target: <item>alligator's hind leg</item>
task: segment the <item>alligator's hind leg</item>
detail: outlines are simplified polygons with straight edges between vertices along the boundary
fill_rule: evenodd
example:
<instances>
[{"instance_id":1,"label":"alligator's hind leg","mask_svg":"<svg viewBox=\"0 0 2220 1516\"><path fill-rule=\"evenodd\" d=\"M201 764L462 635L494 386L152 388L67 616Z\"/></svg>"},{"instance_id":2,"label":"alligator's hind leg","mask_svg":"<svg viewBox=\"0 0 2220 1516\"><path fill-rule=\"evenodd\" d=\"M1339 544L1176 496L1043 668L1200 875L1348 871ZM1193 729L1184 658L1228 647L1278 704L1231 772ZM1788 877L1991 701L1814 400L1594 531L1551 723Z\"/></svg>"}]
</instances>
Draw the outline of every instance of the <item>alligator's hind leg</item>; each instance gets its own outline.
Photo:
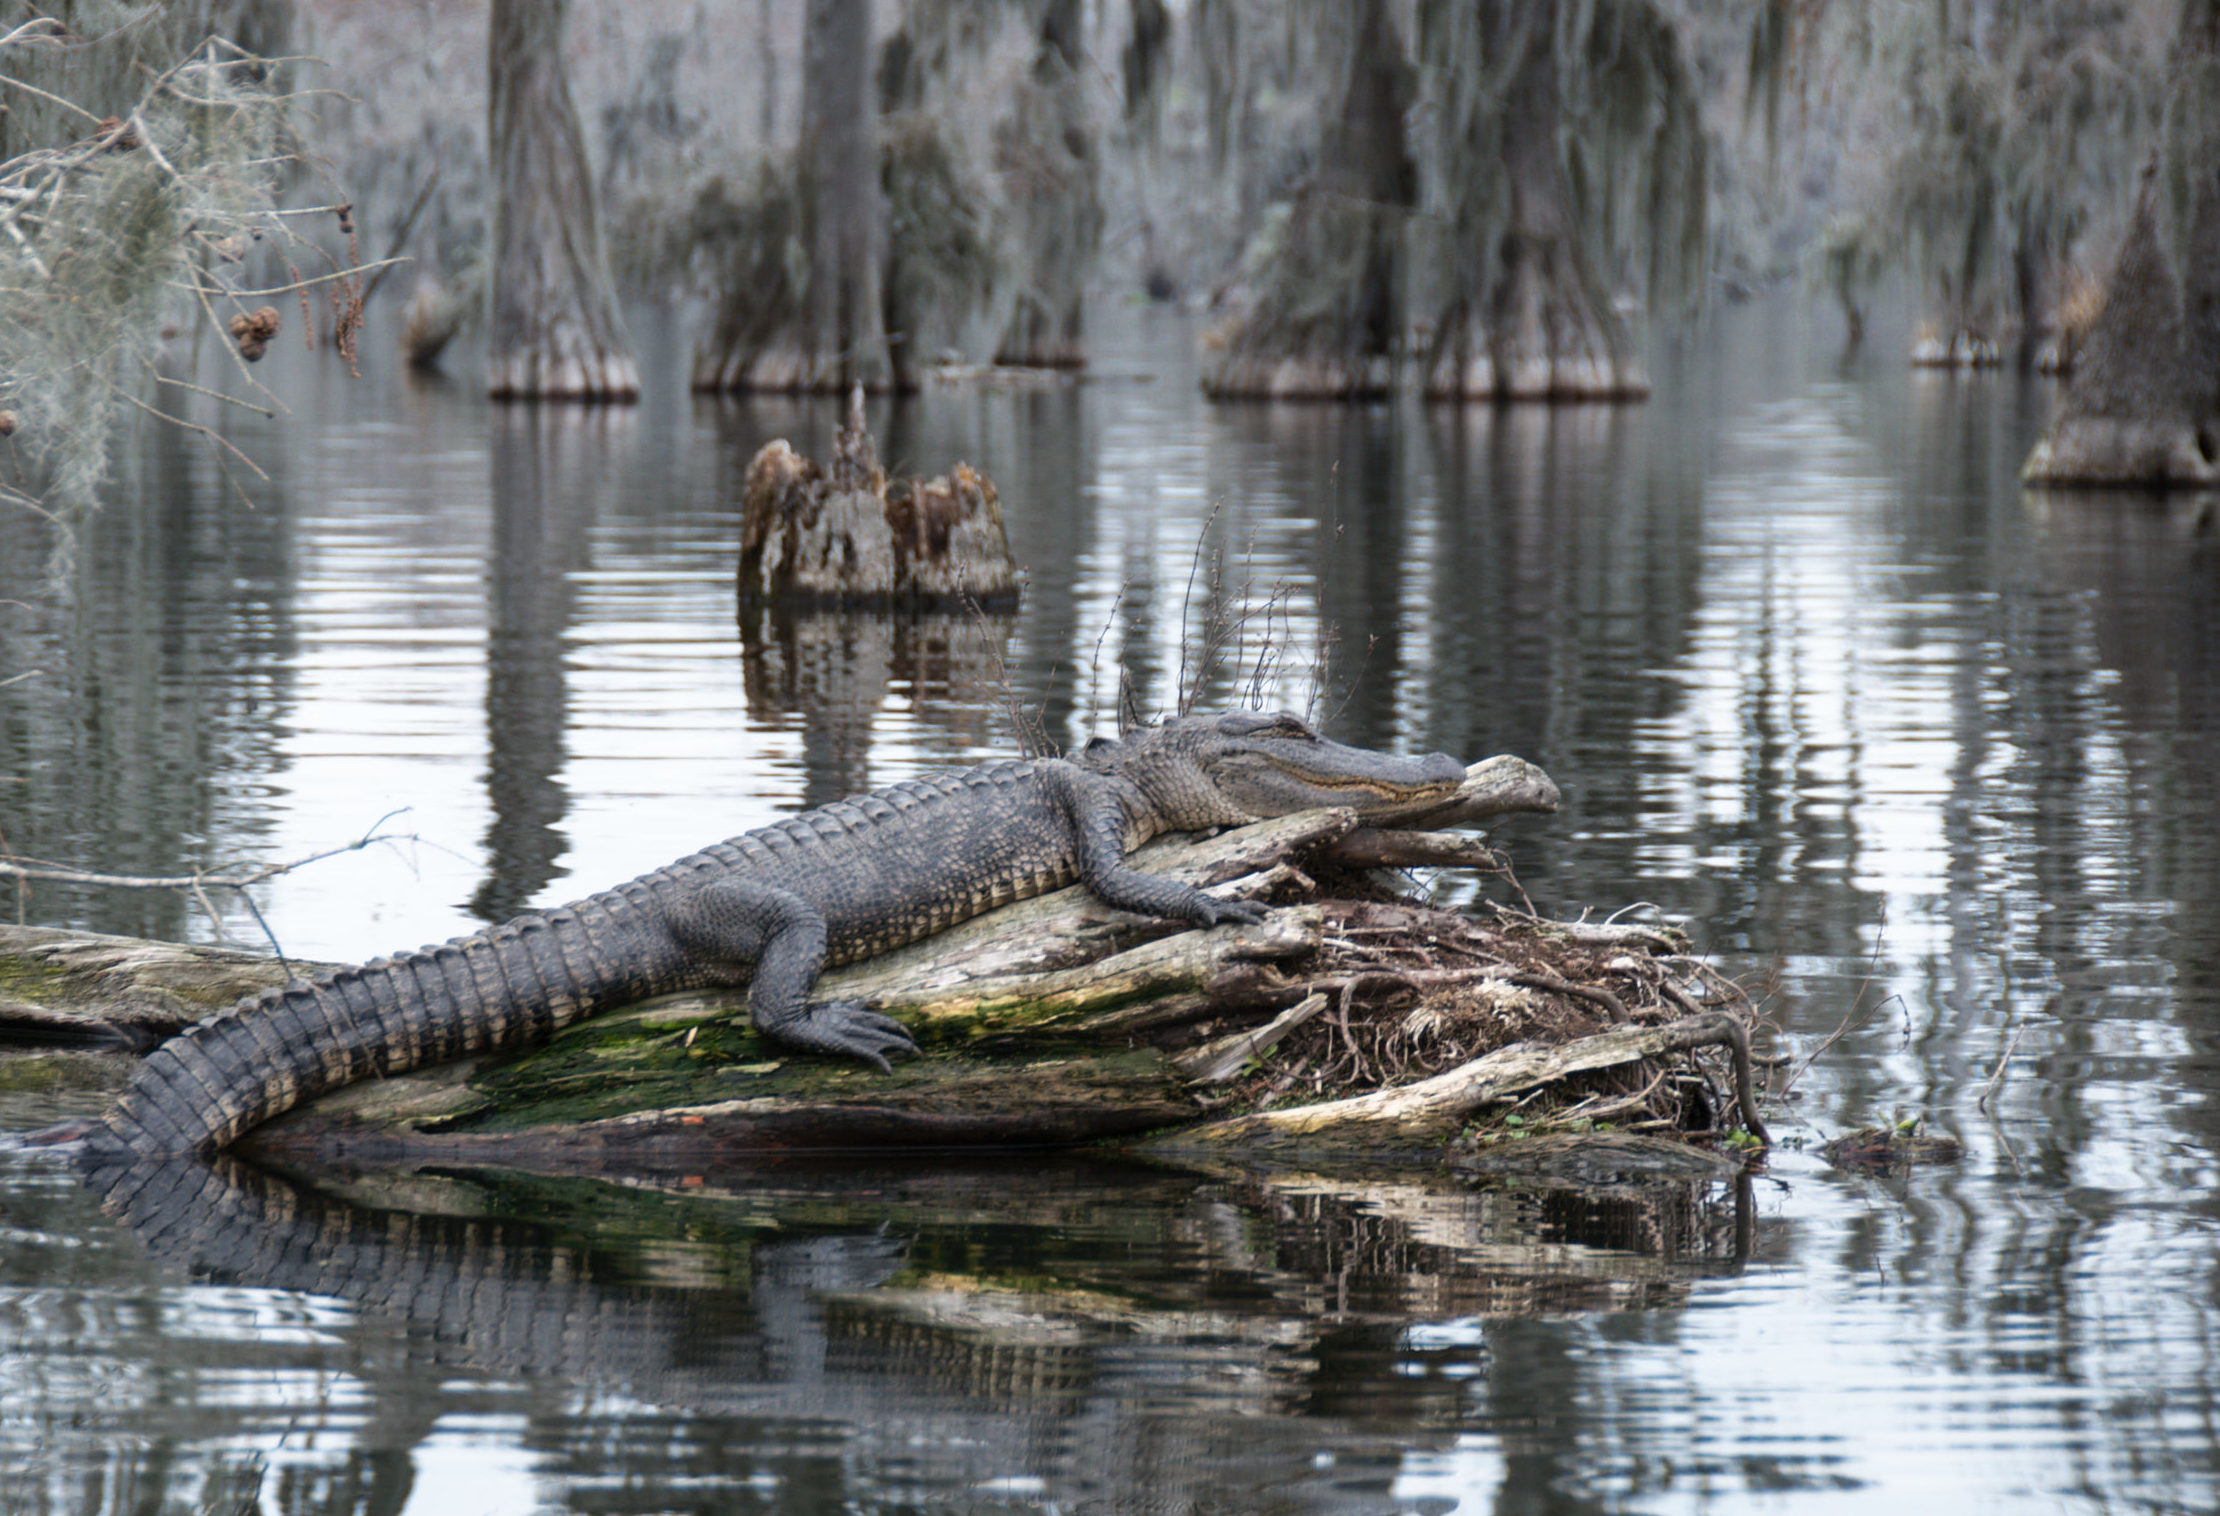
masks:
<instances>
[{"instance_id":1,"label":"alligator's hind leg","mask_svg":"<svg viewBox=\"0 0 2220 1516\"><path fill-rule=\"evenodd\" d=\"M766 1038L798 1048L856 1058L890 1070L886 1054L919 1051L902 1024L853 1001L809 1002L809 993L823 967L827 950L827 925L820 911L792 892L745 879L720 879L701 884L668 909L666 920L675 940L691 955L710 962L754 964L748 999L754 1025Z\"/></svg>"}]
</instances>

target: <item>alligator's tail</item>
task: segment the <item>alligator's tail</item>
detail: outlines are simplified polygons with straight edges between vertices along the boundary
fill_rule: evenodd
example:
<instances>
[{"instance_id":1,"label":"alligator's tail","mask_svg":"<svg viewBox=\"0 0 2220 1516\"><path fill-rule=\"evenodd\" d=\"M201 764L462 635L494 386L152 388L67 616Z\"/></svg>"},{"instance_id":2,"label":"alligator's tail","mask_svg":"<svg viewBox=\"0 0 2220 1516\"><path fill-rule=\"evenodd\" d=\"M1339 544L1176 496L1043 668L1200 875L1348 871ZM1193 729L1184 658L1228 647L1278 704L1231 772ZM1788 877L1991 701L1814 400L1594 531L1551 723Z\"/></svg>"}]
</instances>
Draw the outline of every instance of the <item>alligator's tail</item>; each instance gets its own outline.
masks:
<instances>
[{"instance_id":1,"label":"alligator's tail","mask_svg":"<svg viewBox=\"0 0 2220 1516\"><path fill-rule=\"evenodd\" d=\"M469 1054L523 1046L541 1040L604 1004L603 960L568 909L519 919L468 937L261 992L154 1048L85 1141L92 1152L151 1156L214 1152L264 1121L325 1090Z\"/></svg>"}]
</instances>

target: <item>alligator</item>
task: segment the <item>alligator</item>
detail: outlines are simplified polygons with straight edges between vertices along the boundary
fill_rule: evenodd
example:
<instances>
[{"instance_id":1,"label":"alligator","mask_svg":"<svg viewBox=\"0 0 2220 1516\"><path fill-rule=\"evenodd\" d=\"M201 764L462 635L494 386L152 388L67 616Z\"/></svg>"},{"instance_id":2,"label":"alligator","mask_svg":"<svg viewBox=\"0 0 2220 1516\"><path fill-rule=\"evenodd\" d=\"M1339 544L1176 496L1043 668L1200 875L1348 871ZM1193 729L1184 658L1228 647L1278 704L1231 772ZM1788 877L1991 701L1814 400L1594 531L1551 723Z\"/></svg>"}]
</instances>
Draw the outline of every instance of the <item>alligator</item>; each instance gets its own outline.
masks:
<instances>
[{"instance_id":1,"label":"alligator","mask_svg":"<svg viewBox=\"0 0 2220 1516\"><path fill-rule=\"evenodd\" d=\"M1157 834L1220 827L1327 806L1375 814L1449 798L1464 777L1463 765L1443 753L1405 758L1335 743L1289 713L1182 715L1154 727L1126 721L1120 738L1095 738L1068 757L1004 760L905 781L744 833L607 891L440 944L263 991L157 1046L105 1114L76 1132L95 1154L152 1156L212 1153L295 1104L342 1085L434 1063L528 1046L597 1011L668 992L745 984L752 1023L766 1038L797 1050L855 1058L889 1071L888 1055L918 1052L904 1026L856 1001L811 1001L820 970L895 949L993 909L1080 881L1109 906L1204 927L1261 920L1263 905L1215 898L1189 885L1128 867L1123 855Z\"/></svg>"}]
</instances>

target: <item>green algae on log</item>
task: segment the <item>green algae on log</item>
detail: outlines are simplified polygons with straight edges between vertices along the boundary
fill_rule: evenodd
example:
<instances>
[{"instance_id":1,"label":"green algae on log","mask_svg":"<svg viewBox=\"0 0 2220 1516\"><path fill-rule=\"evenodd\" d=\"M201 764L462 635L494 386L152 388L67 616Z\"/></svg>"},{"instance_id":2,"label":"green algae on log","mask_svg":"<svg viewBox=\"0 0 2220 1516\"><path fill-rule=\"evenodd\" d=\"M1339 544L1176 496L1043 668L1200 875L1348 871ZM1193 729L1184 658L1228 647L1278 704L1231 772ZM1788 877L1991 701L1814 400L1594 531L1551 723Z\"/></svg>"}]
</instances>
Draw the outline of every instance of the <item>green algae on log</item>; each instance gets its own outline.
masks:
<instances>
[{"instance_id":1,"label":"green algae on log","mask_svg":"<svg viewBox=\"0 0 2220 1516\"><path fill-rule=\"evenodd\" d=\"M195 1021L224 1009L244 996L282 983L294 972L316 973L334 966L296 961L287 966L267 955L237 949L201 947L46 927L0 925L0 1040L145 1050Z\"/></svg>"}]
</instances>

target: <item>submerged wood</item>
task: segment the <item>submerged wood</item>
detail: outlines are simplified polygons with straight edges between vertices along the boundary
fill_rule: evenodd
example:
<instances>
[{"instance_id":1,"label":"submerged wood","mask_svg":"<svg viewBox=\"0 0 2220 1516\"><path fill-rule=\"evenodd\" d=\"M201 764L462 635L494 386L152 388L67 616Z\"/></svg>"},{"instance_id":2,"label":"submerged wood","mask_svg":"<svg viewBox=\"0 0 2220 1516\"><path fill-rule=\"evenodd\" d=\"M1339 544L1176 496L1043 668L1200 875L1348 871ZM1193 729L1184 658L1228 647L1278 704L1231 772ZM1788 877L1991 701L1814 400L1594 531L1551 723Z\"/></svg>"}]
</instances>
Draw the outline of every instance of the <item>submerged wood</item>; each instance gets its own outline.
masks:
<instances>
[{"instance_id":1,"label":"submerged wood","mask_svg":"<svg viewBox=\"0 0 2220 1516\"><path fill-rule=\"evenodd\" d=\"M1335 899L1332 888L1364 889L1388 839L1430 833L1357 826L1353 812L1324 809L1207 836L1162 837L1136 853L1135 866L1225 894L1281 904L1261 923L1204 931L1117 911L1077 887L1010 906L925 941L825 976L821 991L902 1016L926 1053L891 1072L795 1055L756 1037L737 991L674 995L594 1018L519 1056L449 1064L339 1089L251 1134L248 1149L302 1163L474 1162L683 1171L738 1154L780 1150L1135 1140L1172 1129L1165 1151L1385 1155L1441 1145L1490 1101L1578 1076L1626 1081L1570 1091L1580 1110L1659 1115L1649 1096L1666 1078L1705 1083L1687 1050L1717 1046L1735 1055L1734 1092L1709 1096L1710 1126L1731 1109L1758 1135L1741 1013L1697 1004L1710 990L1682 956L1683 939L1654 928L1582 927L1509 916L1501 926L1421 904ZM152 994L166 1029L281 977L277 965L246 955L51 932L0 957L7 984L58 965L76 976L40 1012L74 1030L136 1020ZM1502 757L1471 766L1457 800L1433 813L1463 817L1555 808L1556 790L1533 765ZM1358 1097L1266 1111L1324 1056L1349 1061L1323 1093ZM1407 944L1394 961L1360 945L1385 933ZM1439 837L1442 854L1464 861L1458 838Z\"/></svg>"},{"instance_id":2,"label":"submerged wood","mask_svg":"<svg viewBox=\"0 0 2220 1516\"><path fill-rule=\"evenodd\" d=\"M851 393L847 423L837 432L831 462L823 467L778 439L764 446L749 464L744 487L737 587L741 605L799 609L893 607L1002 609L1016 606L1020 585L993 483L964 463L934 480L888 481L865 425L860 387Z\"/></svg>"}]
</instances>

